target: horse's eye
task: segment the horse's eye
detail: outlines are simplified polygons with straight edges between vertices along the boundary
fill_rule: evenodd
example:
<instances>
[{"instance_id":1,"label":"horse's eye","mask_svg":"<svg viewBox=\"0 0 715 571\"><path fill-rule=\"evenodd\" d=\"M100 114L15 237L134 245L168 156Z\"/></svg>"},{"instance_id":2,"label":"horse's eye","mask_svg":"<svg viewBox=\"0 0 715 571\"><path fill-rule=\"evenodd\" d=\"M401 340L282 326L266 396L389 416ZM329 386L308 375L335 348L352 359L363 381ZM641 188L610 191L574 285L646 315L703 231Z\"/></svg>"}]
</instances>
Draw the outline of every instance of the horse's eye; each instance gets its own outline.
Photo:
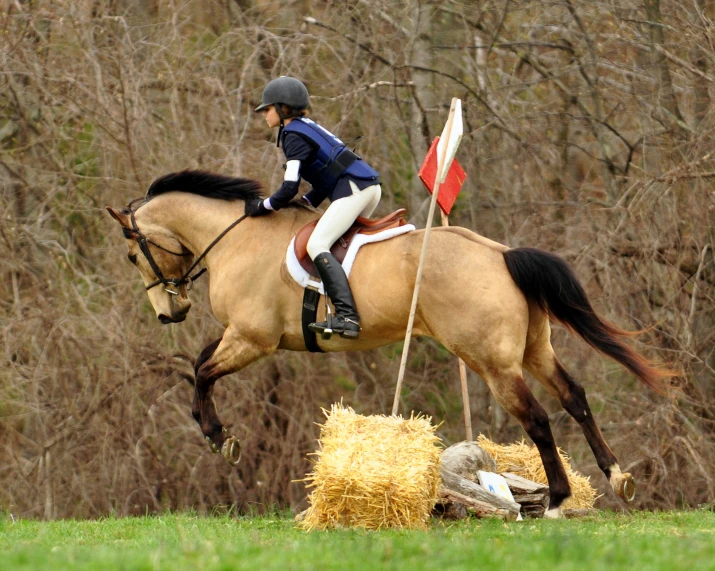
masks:
<instances>
[{"instance_id":1,"label":"horse's eye","mask_svg":"<svg viewBox=\"0 0 715 571\"><path fill-rule=\"evenodd\" d=\"M137 255L135 254L128 254L128 258L129 260L132 264L136 264L137 260Z\"/></svg>"}]
</instances>

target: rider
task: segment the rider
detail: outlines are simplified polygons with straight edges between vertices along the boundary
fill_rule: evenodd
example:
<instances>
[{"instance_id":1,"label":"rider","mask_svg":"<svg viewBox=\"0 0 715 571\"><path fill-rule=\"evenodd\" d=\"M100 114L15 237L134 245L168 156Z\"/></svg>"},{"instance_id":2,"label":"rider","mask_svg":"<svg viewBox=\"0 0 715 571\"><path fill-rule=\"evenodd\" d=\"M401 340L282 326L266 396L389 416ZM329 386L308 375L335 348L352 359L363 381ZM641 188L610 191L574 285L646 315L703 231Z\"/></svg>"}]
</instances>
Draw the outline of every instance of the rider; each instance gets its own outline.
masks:
<instances>
[{"instance_id":1,"label":"rider","mask_svg":"<svg viewBox=\"0 0 715 571\"><path fill-rule=\"evenodd\" d=\"M263 91L261 104L255 110L264 112L269 128L279 127L277 144L282 146L286 159L284 180L280 188L269 198L250 200L246 202L246 214L253 216L263 215L286 206L296 196L302 177L313 186L302 198L315 208L327 197L332 202L318 222L307 244L307 251L314 263L336 312L331 325L333 331L345 338L358 339L360 330L359 317L348 281L341 265L330 252L330 248L351 226L358 216L369 217L375 209L381 197L380 175L358 156L347 148L341 140L324 128L306 117L306 110L309 105L309 92L302 82L292 77L282 76L269 82ZM312 330L321 333L328 327L327 322L309 324Z\"/></svg>"}]
</instances>

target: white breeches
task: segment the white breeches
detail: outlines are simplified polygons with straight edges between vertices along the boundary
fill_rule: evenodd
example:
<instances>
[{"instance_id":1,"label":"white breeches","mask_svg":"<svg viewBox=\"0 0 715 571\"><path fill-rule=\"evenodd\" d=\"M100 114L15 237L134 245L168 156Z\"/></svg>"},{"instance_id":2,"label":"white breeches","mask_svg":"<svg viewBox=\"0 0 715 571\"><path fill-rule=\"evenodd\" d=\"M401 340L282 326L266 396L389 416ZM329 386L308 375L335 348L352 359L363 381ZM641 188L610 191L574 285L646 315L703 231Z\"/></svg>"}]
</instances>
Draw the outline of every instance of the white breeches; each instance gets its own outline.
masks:
<instances>
[{"instance_id":1,"label":"white breeches","mask_svg":"<svg viewBox=\"0 0 715 571\"><path fill-rule=\"evenodd\" d=\"M379 184L368 187L360 191L354 183L350 181L353 194L333 201L318 222L307 244L308 255L313 259L323 252L329 252L332 246L350 227L358 216L369 217L377 206L381 197L381 188Z\"/></svg>"}]
</instances>

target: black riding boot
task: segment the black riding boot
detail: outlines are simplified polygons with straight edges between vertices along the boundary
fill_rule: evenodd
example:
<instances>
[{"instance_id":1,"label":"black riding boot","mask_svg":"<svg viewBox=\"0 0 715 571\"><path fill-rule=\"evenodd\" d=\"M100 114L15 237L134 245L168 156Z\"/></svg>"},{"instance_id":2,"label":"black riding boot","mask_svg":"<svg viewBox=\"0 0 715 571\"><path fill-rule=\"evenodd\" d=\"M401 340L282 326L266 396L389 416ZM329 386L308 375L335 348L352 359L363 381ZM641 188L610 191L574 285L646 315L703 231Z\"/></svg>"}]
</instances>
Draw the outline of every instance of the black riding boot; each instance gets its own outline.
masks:
<instances>
[{"instance_id":1,"label":"black riding boot","mask_svg":"<svg viewBox=\"0 0 715 571\"><path fill-rule=\"evenodd\" d=\"M325 329L331 329L333 333L349 339L358 339L360 330L359 319L356 307L347 278L342 267L332 254L327 251L318 255L313 261L324 285L325 291L333 303L335 312L328 328L328 322L312 323L308 327L317 333L331 335Z\"/></svg>"}]
</instances>

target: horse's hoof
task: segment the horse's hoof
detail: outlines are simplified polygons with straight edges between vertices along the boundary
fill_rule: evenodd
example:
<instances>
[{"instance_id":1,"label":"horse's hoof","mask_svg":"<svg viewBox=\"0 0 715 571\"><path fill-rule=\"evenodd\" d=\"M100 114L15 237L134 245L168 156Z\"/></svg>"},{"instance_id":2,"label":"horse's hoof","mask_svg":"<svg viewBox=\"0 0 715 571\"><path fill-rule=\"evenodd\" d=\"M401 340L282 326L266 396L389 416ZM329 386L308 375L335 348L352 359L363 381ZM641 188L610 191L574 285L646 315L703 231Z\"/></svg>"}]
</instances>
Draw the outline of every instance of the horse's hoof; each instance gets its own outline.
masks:
<instances>
[{"instance_id":1,"label":"horse's hoof","mask_svg":"<svg viewBox=\"0 0 715 571\"><path fill-rule=\"evenodd\" d=\"M241 448L239 440L232 436L226 438L221 448L221 452L226 461L231 465L234 466L238 465L241 457Z\"/></svg>"},{"instance_id":2,"label":"horse's hoof","mask_svg":"<svg viewBox=\"0 0 715 571\"><path fill-rule=\"evenodd\" d=\"M218 447L216 445L209 436L205 436L205 439L213 453L218 453L219 451Z\"/></svg>"},{"instance_id":3,"label":"horse's hoof","mask_svg":"<svg viewBox=\"0 0 715 571\"><path fill-rule=\"evenodd\" d=\"M558 508L548 509L546 510L543 517L546 519L560 519L563 517L561 511L561 507L556 507Z\"/></svg>"},{"instance_id":4,"label":"horse's hoof","mask_svg":"<svg viewBox=\"0 0 715 571\"><path fill-rule=\"evenodd\" d=\"M617 495L627 502L633 501L635 497L636 487L634 479L630 473L623 473L615 477L613 484L613 488Z\"/></svg>"}]
</instances>

